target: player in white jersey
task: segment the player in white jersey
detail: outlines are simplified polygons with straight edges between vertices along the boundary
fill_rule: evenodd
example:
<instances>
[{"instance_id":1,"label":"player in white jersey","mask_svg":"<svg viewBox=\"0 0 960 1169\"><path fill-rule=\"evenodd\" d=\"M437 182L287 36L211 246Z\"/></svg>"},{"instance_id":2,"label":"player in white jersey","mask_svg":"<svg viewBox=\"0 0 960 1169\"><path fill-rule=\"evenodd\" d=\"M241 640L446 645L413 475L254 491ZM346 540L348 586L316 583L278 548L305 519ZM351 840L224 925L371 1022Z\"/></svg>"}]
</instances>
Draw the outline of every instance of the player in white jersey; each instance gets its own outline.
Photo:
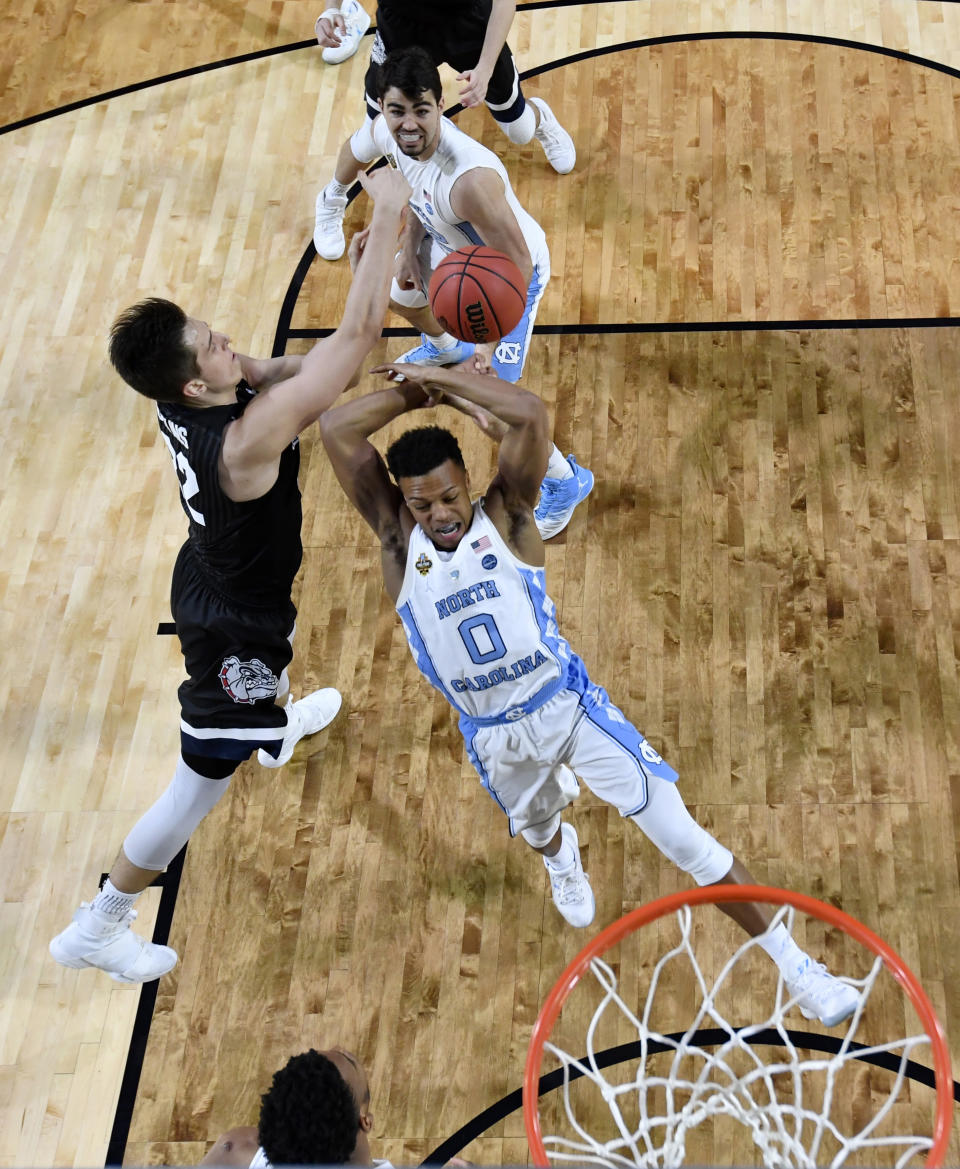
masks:
<instances>
[{"instance_id":1,"label":"player in white jersey","mask_svg":"<svg viewBox=\"0 0 960 1169\"><path fill-rule=\"evenodd\" d=\"M474 348L445 332L430 312L426 291L432 271L441 258L464 245L485 244L506 253L520 270L528 289L524 314L517 326L500 341L477 347L476 368L492 367L503 380L520 380L539 303L550 274L549 253L543 230L516 199L505 168L497 155L468 136L443 115L442 87L437 69L423 50L415 46L388 54L379 71L379 103L382 115L357 130L340 153L337 178L349 185L366 165L382 155L405 175L413 190L411 205L416 217L408 221L391 292L391 308L422 333L421 345L403 355L400 360L453 365L474 356Z\"/></svg>"},{"instance_id":2,"label":"player in white jersey","mask_svg":"<svg viewBox=\"0 0 960 1169\"><path fill-rule=\"evenodd\" d=\"M511 835L518 833L545 859L556 906L569 923L582 928L593 921L595 900L581 862L576 831L560 814L577 793L576 776L640 827L665 855L701 884L755 884L746 867L692 819L676 790L676 773L590 678L557 626L555 609L545 590L544 549L532 511L550 447L548 413L537 396L492 377L455 369L393 364L381 368L396 384L329 411L321 420L321 434L336 475L351 501L381 539L384 585L396 605L418 667L458 711L468 753L489 793L509 817ZM480 501L471 502L468 477L455 437L439 426L410 430L389 446L386 466L369 437L406 412L443 402L458 406L499 441L498 470ZM853 1013L858 993L802 952L781 924L759 943L780 968L802 1011L831 1026ZM766 931L774 910L758 903L720 906L753 937Z\"/></svg>"},{"instance_id":3,"label":"player in white jersey","mask_svg":"<svg viewBox=\"0 0 960 1169\"><path fill-rule=\"evenodd\" d=\"M364 84L366 115L370 120L378 116L379 70L386 56L397 50L417 45L427 53L435 67L445 62L458 70L457 80L465 83L458 93L462 105L468 108L485 102L503 133L518 146L537 139L554 171L565 175L576 166L576 145L542 97L525 98L514 58L506 40L516 9L516 0L379 0L376 10L377 25ZM371 20L359 0L343 0L339 10L328 9L317 19L316 30L325 60L344 60L355 51ZM317 197L314 238L317 254L328 260L337 260L346 250L343 221L350 181L341 182L340 169Z\"/></svg>"}]
</instances>

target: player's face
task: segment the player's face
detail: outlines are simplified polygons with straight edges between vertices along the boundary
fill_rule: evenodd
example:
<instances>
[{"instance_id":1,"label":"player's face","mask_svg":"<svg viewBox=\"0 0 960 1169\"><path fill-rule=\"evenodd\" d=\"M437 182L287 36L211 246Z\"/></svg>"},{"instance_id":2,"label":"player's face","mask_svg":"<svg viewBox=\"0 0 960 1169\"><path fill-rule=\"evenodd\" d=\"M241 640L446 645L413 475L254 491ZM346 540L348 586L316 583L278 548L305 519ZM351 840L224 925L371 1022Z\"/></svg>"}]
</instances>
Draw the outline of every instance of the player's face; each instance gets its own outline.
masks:
<instances>
[{"instance_id":1,"label":"player's face","mask_svg":"<svg viewBox=\"0 0 960 1169\"><path fill-rule=\"evenodd\" d=\"M435 151L439 138L443 103L437 101L432 92L425 91L412 100L395 87L390 87L379 103L390 132L402 153L414 159L425 160Z\"/></svg>"},{"instance_id":2,"label":"player's face","mask_svg":"<svg viewBox=\"0 0 960 1169\"><path fill-rule=\"evenodd\" d=\"M355 1056L342 1047L337 1046L332 1049L320 1052L335 1065L350 1089L361 1113L366 1113L370 1103L370 1095L368 1079L365 1071Z\"/></svg>"},{"instance_id":3,"label":"player's face","mask_svg":"<svg viewBox=\"0 0 960 1169\"><path fill-rule=\"evenodd\" d=\"M448 460L432 471L422 476L402 477L397 481L407 506L418 523L439 550L451 550L457 547L472 522L473 510L469 494L469 480L464 469Z\"/></svg>"},{"instance_id":4,"label":"player's face","mask_svg":"<svg viewBox=\"0 0 960 1169\"><path fill-rule=\"evenodd\" d=\"M214 332L205 322L189 317L184 332L185 343L195 352L200 378L211 390L218 391L234 388L243 376L240 359L229 347L229 337L222 333Z\"/></svg>"}]
</instances>

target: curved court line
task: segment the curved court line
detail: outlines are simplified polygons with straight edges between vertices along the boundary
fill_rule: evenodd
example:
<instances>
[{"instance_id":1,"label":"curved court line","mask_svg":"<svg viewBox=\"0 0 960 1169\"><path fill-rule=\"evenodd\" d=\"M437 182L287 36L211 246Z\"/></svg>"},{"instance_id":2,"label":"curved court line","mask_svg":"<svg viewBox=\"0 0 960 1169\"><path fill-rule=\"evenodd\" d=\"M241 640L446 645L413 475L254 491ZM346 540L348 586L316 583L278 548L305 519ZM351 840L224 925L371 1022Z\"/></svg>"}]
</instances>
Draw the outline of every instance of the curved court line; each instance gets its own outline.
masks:
<instances>
[{"instance_id":1,"label":"curved court line","mask_svg":"<svg viewBox=\"0 0 960 1169\"><path fill-rule=\"evenodd\" d=\"M830 44L876 52L940 71L960 79L960 70L947 65L900 50L890 49L879 45L814 34L754 31L719 31L699 34L681 33L627 42L601 49L587 50L526 71L520 75L524 79L607 52L658 44L730 38L793 40L807 42ZM189 77L269 57L316 46L315 38L251 52L144 80L88 97L0 126L0 136L67 113L118 97ZM517 4L517 11L528 11L576 5L622 2L627 0L535 0L535 2ZM364 35L368 36L376 32L376 26L372 26Z\"/></svg>"},{"instance_id":2,"label":"curved court line","mask_svg":"<svg viewBox=\"0 0 960 1169\"><path fill-rule=\"evenodd\" d=\"M309 39L261 50L256 50L233 57L189 67L183 70L131 83L116 89L89 96L61 106L0 126L0 135L91 105L110 100L114 98L188 77L288 52L316 46L316 39ZM626 0L535 0L531 3L521 3L517 5L518 11L614 2L626 2ZM373 35L376 31L375 24L366 31L365 36Z\"/></svg>"},{"instance_id":3,"label":"curved court line","mask_svg":"<svg viewBox=\"0 0 960 1169\"><path fill-rule=\"evenodd\" d=\"M752 31L738 32L719 31L715 32L672 34L589 49L524 71L520 75L521 82L570 65L603 56L666 44L726 40L753 40L813 43L874 53L938 71L960 81L960 70L903 51L841 38L811 34ZM792 329L814 330L848 328L915 327L945 327L960 323L958 317L916 318L880 317L876 318L823 321L798 319L791 321L684 322L617 324L593 326L567 325L552 326L534 325L534 334L579 334L645 332L761 331ZM287 341L292 337L321 337L333 333L334 327L311 330L292 328L291 321L304 279L317 252L311 239L300 259L281 305L271 356L285 355ZM361 189L358 182L348 191L348 205L354 200ZM414 336L413 330L385 331L384 335ZM464 108L457 103L444 113L452 118ZM560 0L548 0L543 6L550 6ZM373 169L384 164L382 157Z\"/></svg>"},{"instance_id":4,"label":"curved court line","mask_svg":"<svg viewBox=\"0 0 960 1169\"><path fill-rule=\"evenodd\" d=\"M420 1165L442 1165L498 1122L522 1108L522 1089L517 1089L481 1112L429 1154ZM600 1070L631 1059L672 1051L672 1047L666 1042L649 1041L645 1044L638 1040L594 1053L595 1064ZM785 1029L785 1034L795 1047L834 1055L839 1052L844 1039L833 1036ZM700 1029L687 1036L687 1032L675 1032L664 1037L678 1043L686 1036L700 1046L720 1046L729 1039L729 1032L721 1028ZM905 1078L930 1087L935 1087L935 1079L932 1069L909 1059L905 1064ZM865 1063L895 1072L899 1069L901 1060L891 1051L853 1057ZM777 1029L767 1028L750 1034L750 1043L759 1045L785 1047L783 1036ZM559 1068L539 1078L538 1098L561 1087L564 1081L564 1068ZM585 1074L576 1067L569 1067L569 1081L573 1082ZM852 1040L848 1045L848 1051L863 1050L868 1046ZM954 1101L960 1101L960 1083L953 1081ZM579 1063L586 1065L592 1061L584 1054ZM749 1031L749 1027L733 1028L734 1033Z\"/></svg>"}]
</instances>

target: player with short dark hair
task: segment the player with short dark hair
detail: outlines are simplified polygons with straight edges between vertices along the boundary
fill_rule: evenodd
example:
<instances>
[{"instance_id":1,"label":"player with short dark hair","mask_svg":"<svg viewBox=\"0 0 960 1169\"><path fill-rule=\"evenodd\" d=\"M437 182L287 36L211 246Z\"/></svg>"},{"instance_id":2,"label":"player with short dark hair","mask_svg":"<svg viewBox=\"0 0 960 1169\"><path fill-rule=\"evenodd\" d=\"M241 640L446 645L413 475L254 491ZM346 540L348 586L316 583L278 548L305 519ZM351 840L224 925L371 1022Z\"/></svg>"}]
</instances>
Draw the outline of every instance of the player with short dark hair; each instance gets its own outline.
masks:
<instances>
[{"instance_id":1,"label":"player with short dark hair","mask_svg":"<svg viewBox=\"0 0 960 1169\"><path fill-rule=\"evenodd\" d=\"M227 336L159 297L143 301L120 314L111 333L110 354L119 373L138 392L156 400L160 434L173 460L190 531L174 565L171 606L188 676L179 689L181 753L170 785L130 831L104 885L90 904L83 903L69 926L50 942L51 955L64 966L101 968L119 982L155 980L175 965L177 953L131 932L135 900L179 852L203 817L220 800L235 769L256 750L262 766L279 767L289 760L298 741L330 723L342 702L336 689L324 688L293 703L287 675L296 613L290 591L302 557L298 436L352 383L358 367L380 335L393 258L410 188L398 172L386 170L362 180L374 201L374 213L338 330L304 355L258 360L233 352Z\"/></svg>"},{"instance_id":2,"label":"player with short dark hair","mask_svg":"<svg viewBox=\"0 0 960 1169\"><path fill-rule=\"evenodd\" d=\"M159 402L183 402L183 385L200 375L196 351L187 343L188 317L177 304L158 298L148 298L120 314L112 327L109 348L110 361L123 380L143 395Z\"/></svg>"},{"instance_id":3,"label":"player with short dark hair","mask_svg":"<svg viewBox=\"0 0 960 1169\"><path fill-rule=\"evenodd\" d=\"M321 419L321 434L333 467L345 493L381 541L384 586L396 607L418 668L458 712L467 752L488 792L508 817L511 835L520 834L544 859L557 909L570 924L583 929L594 920L595 897L582 866L576 829L560 815L578 793L577 777L641 829L668 858L700 884L755 884L745 866L691 817L676 789L677 773L590 678L584 664L559 632L555 607L546 592L543 543L534 520L534 503L551 444L547 411L536 395L492 377L460 370L394 363L380 368L396 384L334 408ZM369 437L407 412L446 402L469 414L499 442L497 471L481 499L473 500L462 458L452 457L433 435L406 435L389 448L386 461L398 470L395 483ZM809 959L780 924L758 943L774 959L803 1012L833 1026L854 1012L858 992ZM774 912L766 905L728 903L720 907L753 937L766 931ZM419 443L421 455L413 465L404 462L403 448Z\"/></svg>"},{"instance_id":4,"label":"player with short dark hair","mask_svg":"<svg viewBox=\"0 0 960 1169\"><path fill-rule=\"evenodd\" d=\"M340 1046L324 1051L310 1050L292 1057L273 1077L269 1090L262 1096L258 1127L244 1126L227 1131L215 1143L200 1164L268 1169L271 1165L324 1165L344 1164L387 1167L389 1163L372 1159L368 1139L374 1121L370 1109L370 1092L366 1074L356 1057Z\"/></svg>"},{"instance_id":5,"label":"player with short dark hair","mask_svg":"<svg viewBox=\"0 0 960 1169\"><path fill-rule=\"evenodd\" d=\"M380 71L386 58L395 51L417 45L423 48L435 67L445 62L458 70L458 80L465 82L459 98L466 108L485 102L504 134L515 144L525 144L536 137L555 171L566 174L574 168L577 153L573 141L542 98L525 99L516 65L506 39L516 11L516 0L379 0L376 14L377 26L365 81L366 116L371 120L379 116ZM342 224L350 182L342 149L334 177L317 197L314 239L318 255L327 260L337 260L346 250ZM359 0L343 0L340 10L329 8L316 20L316 33L325 55L336 53L338 61L352 54L369 25L369 17Z\"/></svg>"},{"instance_id":6,"label":"player with short dark hair","mask_svg":"<svg viewBox=\"0 0 960 1169\"><path fill-rule=\"evenodd\" d=\"M394 479L424 474L448 459L458 466L466 469L458 442L450 432L440 426L428 426L408 431L394 442L387 453L387 466Z\"/></svg>"}]
</instances>

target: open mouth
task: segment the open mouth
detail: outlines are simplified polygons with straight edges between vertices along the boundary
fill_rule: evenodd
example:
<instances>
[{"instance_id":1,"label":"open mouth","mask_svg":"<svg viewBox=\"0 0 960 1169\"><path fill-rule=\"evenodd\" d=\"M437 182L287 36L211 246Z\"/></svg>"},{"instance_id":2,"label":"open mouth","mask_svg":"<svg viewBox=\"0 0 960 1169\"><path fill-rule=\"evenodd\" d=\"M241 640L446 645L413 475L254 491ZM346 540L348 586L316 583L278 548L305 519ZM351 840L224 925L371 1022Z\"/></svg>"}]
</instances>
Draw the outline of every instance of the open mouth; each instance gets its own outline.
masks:
<instances>
[{"instance_id":1,"label":"open mouth","mask_svg":"<svg viewBox=\"0 0 960 1169\"><path fill-rule=\"evenodd\" d=\"M448 523L434 527L434 535L437 540L445 543L449 543L457 537L461 530L462 525L458 522Z\"/></svg>"}]
</instances>

